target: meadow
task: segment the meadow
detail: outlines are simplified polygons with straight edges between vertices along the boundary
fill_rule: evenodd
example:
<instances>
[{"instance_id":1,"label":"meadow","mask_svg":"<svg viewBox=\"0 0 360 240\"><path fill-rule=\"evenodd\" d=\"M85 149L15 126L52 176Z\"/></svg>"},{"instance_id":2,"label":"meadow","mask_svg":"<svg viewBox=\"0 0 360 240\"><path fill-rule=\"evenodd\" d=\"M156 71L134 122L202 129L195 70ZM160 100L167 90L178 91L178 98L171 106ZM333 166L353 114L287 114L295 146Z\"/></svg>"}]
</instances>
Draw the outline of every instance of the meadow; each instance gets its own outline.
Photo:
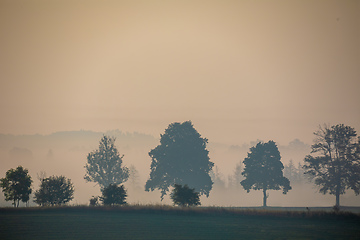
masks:
<instances>
[{"instance_id":1,"label":"meadow","mask_svg":"<svg viewBox=\"0 0 360 240\"><path fill-rule=\"evenodd\" d=\"M78 206L74 207L32 208L0 208L0 239L4 240L9 239L84 239L88 240L97 239L360 239L360 215L356 213L310 210L312 211L292 211L276 209L239 209L212 207L180 208L160 205L161 206L93 207Z\"/></svg>"}]
</instances>

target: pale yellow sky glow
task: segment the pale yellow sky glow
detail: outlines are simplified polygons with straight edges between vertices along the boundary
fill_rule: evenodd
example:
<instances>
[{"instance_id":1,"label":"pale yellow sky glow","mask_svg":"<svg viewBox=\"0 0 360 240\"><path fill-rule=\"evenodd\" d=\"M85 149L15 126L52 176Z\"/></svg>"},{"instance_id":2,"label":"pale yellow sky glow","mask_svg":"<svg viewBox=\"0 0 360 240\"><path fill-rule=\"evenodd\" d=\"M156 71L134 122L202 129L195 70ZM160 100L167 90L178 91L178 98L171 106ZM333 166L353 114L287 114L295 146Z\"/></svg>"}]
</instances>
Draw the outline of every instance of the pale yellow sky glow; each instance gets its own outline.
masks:
<instances>
[{"instance_id":1,"label":"pale yellow sky glow","mask_svg":"<svg viewBox=\"0 0 360 240\"><path fill-rule=\"evenodd\" d=\"M197 1L164 1L26 0L19 1L0 0L0 112L0 133L21 134L47 134L58 131L81 129L99 131L115 129L148 133L158 137L170 122L192 120L196 129L210 141L234 144L240 144L258 139L272 140L285 144L296 138L311 144L313 133L319 124L327 123L332 124L342 123L353 126L360 134L360 1Z\"/></svg>"}]
</instances>

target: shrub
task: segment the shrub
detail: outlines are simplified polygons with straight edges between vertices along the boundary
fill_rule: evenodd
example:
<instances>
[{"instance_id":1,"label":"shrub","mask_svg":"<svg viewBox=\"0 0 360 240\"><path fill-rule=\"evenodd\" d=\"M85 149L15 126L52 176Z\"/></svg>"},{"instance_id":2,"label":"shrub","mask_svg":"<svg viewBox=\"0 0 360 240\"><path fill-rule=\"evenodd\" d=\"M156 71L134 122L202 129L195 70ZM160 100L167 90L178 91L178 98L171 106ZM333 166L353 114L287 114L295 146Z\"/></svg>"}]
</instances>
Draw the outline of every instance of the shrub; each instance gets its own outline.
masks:
<instances>
[{"instance_id":1,"label":"shrub","mask_svg":"<svg viewBox=\"0 0 360 240\"><path fill-rule=\"evenodd\" d=\"M175 185L174 189L170 197L173 201L175 205L184 206L193 206L201 205L199 195L199 193L195 192L195 189L192 189L187 186L189 185L184 185L184 186L176 184Z\"/></svg>"},{"instance_id":2,"label":"shrub","mask_svg":"<svg viewBox=\"0 0 360 240\"><path fill-rule=\"evenodd\" d=\"M35 198L34 202L42 206L52 205L51 206L64 204L72 200L74 192L74 187L70 179L63 176L50 176L52 177L42 179L41 182L40 189L35 192Z\"/></svg>"},{"instance_id":3,"label":"shrub","mask_svg":"<svg viewBox=\"0 0 360 240\"><path fill-rule=\"evenodd\" d=\"M102 195L100 198L100 199L104 205L121 205L126 204L126 198L127 196L126 191L123 185L119 186L115 184L110 184L109 186L101 190L102 191Z\"/></svg>"}]
</instances>

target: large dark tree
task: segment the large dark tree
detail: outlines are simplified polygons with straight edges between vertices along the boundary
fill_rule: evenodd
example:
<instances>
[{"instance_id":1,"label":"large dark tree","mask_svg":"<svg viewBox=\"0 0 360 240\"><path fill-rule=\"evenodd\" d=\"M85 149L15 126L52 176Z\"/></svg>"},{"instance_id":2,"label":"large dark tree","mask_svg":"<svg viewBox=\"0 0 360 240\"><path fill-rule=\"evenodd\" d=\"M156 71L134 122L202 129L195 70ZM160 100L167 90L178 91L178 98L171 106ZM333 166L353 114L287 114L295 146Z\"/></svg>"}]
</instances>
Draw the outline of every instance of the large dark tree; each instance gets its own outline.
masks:
<instances>
[{"instance_id":1,"label":"large dark tree","mask_svg":"<svg viewBox=\"0 0 360 240\"><path fill-rule=\"evenodd\" d=\"M51 176L47 178L41 179L40 189L35 192L35 197L34 202L42 206L46 206L51 205L51 206L58 205L62 205L72 200L74 192L74 187L70 179L63 176Z\"/></svg>"},{"instance_id":2,"label":"large dark tree","mask_svg":"<svg viewBox=\"0 0 360 240\"><path fill-rule=\"evenodd\" d=\"M174 204L184 207L189 206L196 206L201 204L200 202L199 193L195 192L195 189L192 189L187 186L188 185L183 186L181 185L175 184L173 191L171 195L171 199L173 200Z\"/></svg>"},{"instance_id":3,"label":"large dark tree","mask_svg":"<svg viewBox=\"0 0 360 240\"><path fill-rule=\"evenodd\" d=\"M29 201L29 197L32 191L31 186L32 181L27 169L25 169L21 166L19 166L15 169L11 169L6 172L6 177L1 179L0 180L0 185L2 188L5 196L5 200L8 201L13 201L13 203L14 207L18 207L20 201L24 202L28 202Z\"/></svg>"},{"instance_id":4,"label":"large dark tree","mask_svg":"<svg viewBox=\"0 0 360 240\"><path fill-rule=\"evenodd\" d=\"M170 187L176 184L182 185L186 184L201 194L208 196L213 184L209 173L214 164L210 161L206 147L208 140L202 137L193 126L190 120L182 123L174 123L170 124L163 135L161 135L160 144L149 152L149 155L152 159L150 177L146 183L145 189L146 191L158 189L161 190L161 200L165 194L166 195Z\"/></svg>"},{"instance_id":5,"label":"large dark tree","mask_svg":"<svg viewBox=\"0 0 360 240\"><path fill-rule=\"evenodd\" d=\"M347 189L352 189L357 196L360 192L360 144L356 132L352 127L339 124L339 125L328 127L329 126L320 127L319 130L314 133L316 136L315 142L312 146L312 155L305 156L305 166L304 164L305 173L313 179L315 184L320 187L319 191L324 194L329 193L336 196L336 206L340 207L340 195L344 194Z\"/></svg>"},{"instance_id":6,"label":"large dark tree","mask_svg":"<svg viewBox=\"0 0 360 240\"><path fill-rule=\"evenodd\" d=\"M280 153L274 141L270 141L266 143L259 142L255 147L250 148L248 155L243 162L245 167L242 175L246 178L240 182L244 189L248 192L252 189L257 190L263 190L263 207L267 206L267 190L279 190L282 188L284 194L286 194L291 188L289 180L283 176L283 171L284 167L281 161Z\"/></svg>"},{"instance_id":7,"label":"large dark tree","mask_svg":"<svg viewBox=\"0 0 360 240\"><path fill-rule=\"evenodd\" d=\"M85 180L91 182L95 182L99 184L102 189L112 184L118 185L128 180L129 174L129 170L126 166L122 167L122 163L123 155L121 157L114 143L115 142L115 138L103 136L99 144L99 149L96 150L88 154L87 159L87 163L85 166L86 169Z\"/></svg>"},{"instance_id":8,"label":"large dark tree","mask_svg":"<svg viewBox=\"0 0 360 240\"><path fill-rule=\"evenodd\" d=\"M123 185L119 186L118 186L115 184L110 184L109 186L103 189L102 190L102 195L100 198L104 205L121 205L126 204L126 198L127 196L126 191Z\"/></svg>"}]
</instances>

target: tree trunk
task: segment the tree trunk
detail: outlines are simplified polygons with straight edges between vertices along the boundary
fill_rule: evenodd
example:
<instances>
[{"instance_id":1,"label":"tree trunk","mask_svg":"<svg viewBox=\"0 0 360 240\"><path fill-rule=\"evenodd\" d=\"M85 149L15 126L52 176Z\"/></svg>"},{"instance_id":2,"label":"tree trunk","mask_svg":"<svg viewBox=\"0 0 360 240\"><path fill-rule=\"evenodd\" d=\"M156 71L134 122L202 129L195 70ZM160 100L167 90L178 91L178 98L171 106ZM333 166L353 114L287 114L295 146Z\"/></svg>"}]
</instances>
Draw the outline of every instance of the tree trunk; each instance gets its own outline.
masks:
<instances>
[{"instance_id":1,"label":"tree trunk","mask_svg":"<svg viewBox=\"0 0 360 240\"><path fill-rule=\"evenodd\" d=\"M336 196L336 204L335 205L336 207L340 207L340 195L337 191Z\"/></svg>"},{"instance_id":2,"label":"tree trunk","mask_svg":"<svg viewBox=\"0 0 360 240\"><path fill-rule=\"evenodd\" d=\"M340 191L341 187L340 182L340 178L339 176L337 180L336 193L335 191L336 198L336 202L335 206L338 207L340 207Z\"/></svg>"},{"instance_id":3,"label":"tree trunk","mask_svg":"<svg viewBox=\"0 0 360 240\"><path fill-rule=\"evenodd\" d=\"M267 205L267 198L266 189L263 189L263 207L266 207Z\"/></svg>"}]
</instances>

